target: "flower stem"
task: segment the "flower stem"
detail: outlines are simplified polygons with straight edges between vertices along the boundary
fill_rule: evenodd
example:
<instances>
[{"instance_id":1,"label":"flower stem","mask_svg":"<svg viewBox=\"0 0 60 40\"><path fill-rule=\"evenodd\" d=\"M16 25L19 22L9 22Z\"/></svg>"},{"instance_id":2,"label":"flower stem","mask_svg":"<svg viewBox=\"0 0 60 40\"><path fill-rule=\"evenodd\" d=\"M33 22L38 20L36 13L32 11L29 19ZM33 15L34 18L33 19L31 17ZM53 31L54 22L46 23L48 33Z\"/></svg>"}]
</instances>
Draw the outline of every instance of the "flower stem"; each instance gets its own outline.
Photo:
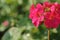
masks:
<instances>
[{"instance_id":1,"label":"flower stem","mask_svg":"<svg viewBox=\"0 0 60 40\"><path fill-rule=\"evenodd\" d=\"M48 40L50 40L50 29L48 29Z\"/></svg>"}]
</instances>

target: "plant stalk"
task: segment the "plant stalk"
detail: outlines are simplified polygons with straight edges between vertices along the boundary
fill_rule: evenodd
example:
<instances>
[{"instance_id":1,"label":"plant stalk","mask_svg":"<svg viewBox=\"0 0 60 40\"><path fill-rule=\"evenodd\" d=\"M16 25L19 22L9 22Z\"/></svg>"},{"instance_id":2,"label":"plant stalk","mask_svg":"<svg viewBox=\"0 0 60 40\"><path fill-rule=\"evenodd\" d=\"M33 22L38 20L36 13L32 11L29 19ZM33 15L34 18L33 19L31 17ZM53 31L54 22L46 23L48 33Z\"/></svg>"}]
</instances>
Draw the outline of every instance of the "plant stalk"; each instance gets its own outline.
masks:
<instances>
[{"instance_id":1,"label":"plant stalk","mask_svg":"<svg viewBox=\"0 0 60 40\"><path fill-rule=\"evenodd\" d=\"M48 28L48 40L50 40L50 30Z\"/></svg>"}]
</instances>

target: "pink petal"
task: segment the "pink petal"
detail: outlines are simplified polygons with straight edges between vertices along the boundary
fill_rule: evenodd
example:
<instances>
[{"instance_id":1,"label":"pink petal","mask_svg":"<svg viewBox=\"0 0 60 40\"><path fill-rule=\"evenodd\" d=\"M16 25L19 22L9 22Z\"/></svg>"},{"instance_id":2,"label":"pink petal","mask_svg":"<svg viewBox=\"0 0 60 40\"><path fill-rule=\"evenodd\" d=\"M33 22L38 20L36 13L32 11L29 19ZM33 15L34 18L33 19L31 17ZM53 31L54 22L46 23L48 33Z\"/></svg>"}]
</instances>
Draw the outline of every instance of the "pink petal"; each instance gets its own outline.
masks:
<instances>
[{"instance_id":1,"label":"pink petal","mask_svg":"<svg viewBox=\"0 0 60 40\"><path fill-rule=\"evenodd\" d=\"M40 19L40 21L44 21L44 16L41 16Z\"/></svg>"},{"instance_id":2,"label":"pink petal","mask_svg":"<svg viewBox=\"0 0 60 40\"><path fill-rule=\"evenodd\" d=\"M37 8L41 8L42 6L39 2L36 6Z\"/></svg>"},{"instance_id":3,"label":"pink petal","mask_svg":"<svg viewBox=\"0 0 60 40\"><path fill-rule=\"evenodd\" d=\"M30 13L29 18L31 19L33 16L34 10L35 8L33 4L30 9Z\"/></svg>"},{"instance_id":4,"label":"pink petal","mask_svg":"<svg viewBox=\"0 0 60 40\"><path fill-rule=\"evenodd\" d=\"M50 20L48 19L44 21L44 23L46 27L46 28L50 29L51 28L57 28L59 24L58 21L59 20L53 19L55 20Z\"/></svg>"},{"instance_id":5,"label":"pink petal","mask_svg":"<svg viewBox=\"0 0 60 40\"><path fill-rule=\"evenodd\" d=\"M40 20L36 19L38 20L34 20L33 23L37 28L40 24L41 23Z\"/></svg>"},{"instance_id":6,"label":"pink petal","mask_svg":"<svg viewBox=\"0 0 60 40\"><path fill-rule=\"evenodd\" d=\"M55 7L54 4L51 8L51 12L55 12Z\"/></svg>"}]
</instances>

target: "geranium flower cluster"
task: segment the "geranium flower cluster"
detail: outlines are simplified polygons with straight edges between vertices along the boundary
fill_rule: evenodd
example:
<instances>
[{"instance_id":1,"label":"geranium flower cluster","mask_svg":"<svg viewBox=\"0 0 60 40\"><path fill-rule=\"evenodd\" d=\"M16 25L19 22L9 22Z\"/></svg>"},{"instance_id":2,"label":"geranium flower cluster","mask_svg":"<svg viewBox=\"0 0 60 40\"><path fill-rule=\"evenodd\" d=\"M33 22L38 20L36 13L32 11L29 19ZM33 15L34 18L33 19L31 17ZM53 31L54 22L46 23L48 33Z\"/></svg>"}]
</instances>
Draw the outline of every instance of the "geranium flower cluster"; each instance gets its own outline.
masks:
<instances>
[{"instance_id":1,"label":"geranium flower cluster","mask_svg":"<svg viewBox=\"0 0 60 40\"><path fill-rule=\"evenodd\" d=\"M38 5L37 3L35 7L33 3L32 7L31 5L29 17L32 21L33 24L37 27L43 23L45 24L43 25L47 26L45 27L49 29L52 28L57 28L59 26L60 22L60 4L56 3L58 2L53 3L45 2L42 4L38 3Z\"/></svg>"}]
</instances>

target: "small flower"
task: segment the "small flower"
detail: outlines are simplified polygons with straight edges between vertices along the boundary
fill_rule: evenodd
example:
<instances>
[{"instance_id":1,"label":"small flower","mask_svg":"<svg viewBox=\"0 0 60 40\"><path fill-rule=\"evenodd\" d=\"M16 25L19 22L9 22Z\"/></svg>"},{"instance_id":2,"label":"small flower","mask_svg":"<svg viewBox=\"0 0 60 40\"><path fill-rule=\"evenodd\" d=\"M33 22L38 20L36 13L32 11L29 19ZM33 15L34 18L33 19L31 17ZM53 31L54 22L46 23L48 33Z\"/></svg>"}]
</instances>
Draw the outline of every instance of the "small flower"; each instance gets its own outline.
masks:
<instances>
[{"instance_id":1,"label":"small flower","mask_svg":"<svg viewBox=\"0 0 60 40\"><path fill-rule=\"evenodd\" d=\"M9 22L7 21L5 21L2 23L4 26L8 26Z\"/></svg>"}]
</instances>

